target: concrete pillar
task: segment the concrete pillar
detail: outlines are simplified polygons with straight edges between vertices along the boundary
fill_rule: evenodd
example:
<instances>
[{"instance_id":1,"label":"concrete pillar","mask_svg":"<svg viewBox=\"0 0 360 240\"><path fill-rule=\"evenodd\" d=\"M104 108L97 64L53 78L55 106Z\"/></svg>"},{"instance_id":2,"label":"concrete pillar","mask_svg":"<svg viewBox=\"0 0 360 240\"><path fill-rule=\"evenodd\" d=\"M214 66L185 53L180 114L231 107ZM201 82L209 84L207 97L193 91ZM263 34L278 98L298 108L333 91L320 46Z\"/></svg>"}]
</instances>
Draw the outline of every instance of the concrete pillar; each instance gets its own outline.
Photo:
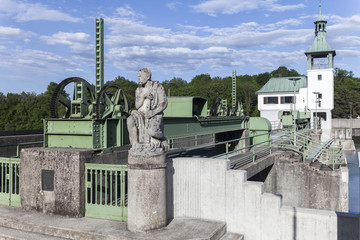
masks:
<instances>
[{"instance_id":1,"label":"concrete pillar","mask_svg":"<svg viewBox=\"0 0 360 240\"><path fill-rule=\"evenodd\" d=\"M154 155L137 155L134 153L129 152L128 163L128 229L133 232L142 232L161 228L165 226L167 222L166 199L166 154Z\"/></svg>"},{"instance_id":2,"label":"concrete pillar","mask_svg":"<svg viewBox=\"0 0 360 240\"><path fill-rule=\"evenodd\" d=\"M244 147L250 146L250 138L245 139L239 140L238 144L236 148L241 150L237 151L240 153L245 153L250 150L250 148L246 148ZM244 130L242 134L241 138L249 137L249 130Z\"/></svg>"},{"instance_id":3,"label":"concrete pillar","mask_svg":"<svg viewBox=\"0 0 360 240\"><path fill-rule=\"evenodd\" d=\"M82 149L62 148L26 148L21 150L20 177L20 193L22 209L29 211L37 210L45 213L63 215L74 217L83 217L85 213L85 161L93 156L93 150Z\"/></svg>"}]
</instances>

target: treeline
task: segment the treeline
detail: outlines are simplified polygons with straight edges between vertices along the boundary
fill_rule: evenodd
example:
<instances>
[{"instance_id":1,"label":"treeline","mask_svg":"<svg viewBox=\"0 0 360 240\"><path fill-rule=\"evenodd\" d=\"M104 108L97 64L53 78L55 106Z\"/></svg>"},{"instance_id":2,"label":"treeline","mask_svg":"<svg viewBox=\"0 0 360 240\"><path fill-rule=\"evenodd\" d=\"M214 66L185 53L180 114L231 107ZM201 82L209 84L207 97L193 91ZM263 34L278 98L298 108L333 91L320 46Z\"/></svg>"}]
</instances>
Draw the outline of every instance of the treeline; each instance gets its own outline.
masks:
<instances>
[{"instance_id":1,"label":"treeline","mask_svg":"<svg viewBox=\"0 0 360 240\"><path fill-rule=\"evenodd\" d=\"M57 84L53 82L50 82L45 92L40 94L22 92L21 94L8 93L7 96L0 92L0 131L18 130L39 129L43 128L42 119L50 118L50 106L52 96ZM175 78L162 82L166 92L172 96L199 96L207 99L210 109L215 98L219 97L223 99L227 99L229 106L231 103L232 81L232 76L223 78L219 77L211 77L208 73L195 76L189 83L181 78ZM348 118L350 113L350 102L352 102L353 113L353 117L360 115L360 79L354 77L352 72L335 68L335 89L333 118ZM292 69L288 69L285 67L281 67L271 72L267 72L255 75L237 75L237 98L243 103L244 113L249 116L260 116L259 112L257 108L257 95L254 93L261 88L271 77L282 77L297 76L302 75ZM134 108L135 96L135 90L137 86L137 82L128 80L123 77L119 76L112 81L120 86L125 92L129 101L130 108Z\"/></svg>"}]
</instances>

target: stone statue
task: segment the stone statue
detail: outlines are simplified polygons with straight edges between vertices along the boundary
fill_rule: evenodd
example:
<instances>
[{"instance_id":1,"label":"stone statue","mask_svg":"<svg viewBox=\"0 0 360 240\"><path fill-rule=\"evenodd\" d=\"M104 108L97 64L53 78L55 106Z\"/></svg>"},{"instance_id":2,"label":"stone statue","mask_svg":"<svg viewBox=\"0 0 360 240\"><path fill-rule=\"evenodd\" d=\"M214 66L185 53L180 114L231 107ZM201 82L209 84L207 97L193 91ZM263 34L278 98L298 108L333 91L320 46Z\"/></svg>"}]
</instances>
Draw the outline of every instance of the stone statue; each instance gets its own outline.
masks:
<instances>
[{"instance_id":1,"label":"stone statue","mask_svg":"<svg viewBox=\"0 0 360 240\"><path fill-rule=\"evenodd\" d=\"M167 99L163 86L157 81L152 81L150 69L144 68L139 70L138 75L139 85L136 90L135 95L136 98L135 103L136 110L131 112L131 114L127 120L127 125L129 133L130 142L132 146L130 152L137 154L149 154L149 155L162 153L167 150L168 146L166 138L164 137L163 124L163 112L167 106Z\"/></svg>"}]
</instances>

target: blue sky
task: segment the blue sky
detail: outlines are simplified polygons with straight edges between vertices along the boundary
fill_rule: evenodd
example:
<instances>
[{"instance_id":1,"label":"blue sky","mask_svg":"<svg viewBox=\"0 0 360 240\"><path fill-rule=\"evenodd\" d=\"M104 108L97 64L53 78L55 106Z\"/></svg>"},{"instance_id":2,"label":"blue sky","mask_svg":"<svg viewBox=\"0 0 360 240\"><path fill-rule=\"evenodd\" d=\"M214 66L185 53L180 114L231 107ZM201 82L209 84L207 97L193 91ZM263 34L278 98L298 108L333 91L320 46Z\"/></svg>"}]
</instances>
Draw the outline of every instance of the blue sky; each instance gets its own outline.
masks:
<instances>
[{"instance_id":1,"label":"blue sky","mask_svg":"<svg viewBox=\"0 0 360 240\"><path fill-rule=\"evenodd\" d=\"M311 44L314 38L314 23L319 11L319 0L196 0L192 1L104 0L0 0L0 92L44 92L50 81L57 82L72 76L82 77L91 83L95 83L94 60L94 18L104 17L105 25L105 81L112 80L117 76L123 76L130 80L137 81L137 70L144 67L151 68L153 79L161 82L177 76L189 81L198 74L207 73L213 76L227 77L236 69L238 75L260 73L273 70L281 66L295 69L302 74L306 74L306 59L304 52ZM328 42L336 51L335 66L352 72L360 78L360 0L327 1L322 0L322 12L328 22L327 26Z\"/></svg>"}]
</instances>

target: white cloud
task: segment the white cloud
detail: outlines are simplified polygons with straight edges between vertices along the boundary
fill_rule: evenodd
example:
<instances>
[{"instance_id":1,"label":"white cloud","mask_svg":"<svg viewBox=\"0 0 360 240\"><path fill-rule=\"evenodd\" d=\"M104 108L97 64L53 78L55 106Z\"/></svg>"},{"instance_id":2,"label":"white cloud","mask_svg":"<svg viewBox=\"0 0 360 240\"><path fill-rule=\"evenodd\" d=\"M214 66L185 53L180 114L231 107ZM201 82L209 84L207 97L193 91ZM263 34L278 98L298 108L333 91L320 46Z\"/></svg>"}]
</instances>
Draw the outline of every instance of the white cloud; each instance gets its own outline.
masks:
<instances>
[{"instance_id":1,"label":"white cloud","mask_svg":"<svg viewBox=\"0 0 360 240\"><path fill-rule=\"evenodd\" d=\"M275 12L280 12L298 9L306 7L304 4L286 5L281 5L277 3L280 0L240 0L242 1L236 0L207 0L192 6L195 11L202 13L206 13L212 16L214 16L219 13L224 14L235 14L241 12L259 9L264 9L268 11Z\"/></svg>"},{"instance_id":2,"label":"white cloud","mask_svg":"<svg viewBox=\"0 0 360 240\"><path fill-rule=\"evenodd\" d=\"M0 37L7 38L18 38L20 39L28 37L32 35L34 35L34 33L30 32L26 32L19 28L15 28L9 27L0 26Z\"/></svg>"},{"instance_id":3,"label":"white cloud","mask_svg":"<svg viewBox=\"0 0 360 240\"><path fill-rule=\"evenodd\" d=\"M306 6L303 4L287 5L271 4L270 3L268 10L272 12L282 12L286 11L295 10L300 8L304 8Z\"/></svg>"},{"instance_id":4,"label":"white cloud","mask_svg":"<svg viewBox=\"0 0 360 240\"><path fill-rule=\"evenodd\" d=\"M223 47L232 47L241 48L255 46L275 46L303 44L305 42L309 42L313 35L312 30L308 29L288 30L287 27L291 25L300 25L301 21L294 19L289 19L274 23L262 26L254 22L243 23L233 27L221 28L213 28L206 26L202 27L178 25L179 31L169 29L152 27L145 24L143 22L126 19L116 19L112 18L106 20L111 31L106 39L106 43L112 47L137 46L150 46L167 47L171 48L176 47L203 48L212 46Z\"/></svg>"},{"instance_id":5,"label":"white cloud","mask_svg":"<svg viewBox=\"0 0 360 240\"><path fill-rule=\"evenodd\" d=\"M116 9L117 14L121 17L132 17L143 18L144 16L136 12L132 9L130 5L125 5L124 7L120 7Z\"/></svg>"},{"instance_id":6,"label":"white cloud","mask_svg":"<svg viewBox=\"0 0 360 240\"><path fill-rule=\"evenodd\" d=\"M337 57L342 58L347 58L351 57L360 58L360 50L338 50L337 53Z\"/></svg>"},{"instance_id":7,"label":"white cloud","mask_svg":"<svg viewBox=\"0 0 360 240\"><path fill-rule=\"evenodd\" d=\"M48 44L51 45L60 44L69 46L72 51L78 53L92 51L94 50L93 44L90 43L90 35L86 33L81 32L73 33L59 32L49 36L41 36L40 38Z\"/></svg>"},{"instance_id":8,"label":"white cloud","mask_svg":"<svg viewBox=\"0 0 360 240\"><path fill-rule=\"evenodd\" d=\"M179 6L183 4L183 3L177 1L175 2L167 3L166 6L171 10L176 11Z\"/></svg>"},{"instance_id":9,"label":"white cloud","mask_svg":"<svg viewBox=\"0 0 360 240\"><path fill-rule=\"evenodd\" d=\"M255 22L245 22L231 27L217 28L207 26L179 25L172 29L152 26L136 19L113 17L109 17L104 19L110 31L105 40L108 50L106 54L107 62L124 71L135 71L144 66L148 66L159 71L180 74L206 68L214 70L224 69L230 66L247 66L256 67L267 71L282 65L293 67L299 64L299 59L305 58L303 50L299 51L289 50L292 45L294 50L302 46L310 46L314 35L312 27L307 29L290 29L290 27L303 25L303 19L289 18L265 25ZM267 50L253 50L262 48Z\"/></svg>"},{"instance_id":10,"label":"white cloud","mask_svg":"<svg viewBox=\"0 0 360 240\"><path fill-rule=\"evenodd\" d=\"M239 50L223 47L211 47L203 49L177 48L140 47L126 47L122 48L113 48L109 51L108 56L109 60L117 67L122 70L127 70L134 71L144 66L148 66L164 72L172 72L179 74L186 72L198 70L201 66L206 66L211 69L222 69L231 66L238 66L242 64L255 66L264 70L272 70L278 66L283 65L289 66L297 64L304 55L303 51L286 52L259 50Z\"/></svg>"},{"instance_id":11,"label":"white cloud","mask_svg":"<svg viewBox=\"0 0 360 240\"><path fill-rule=\"evenodd\" d=\"M85 72L85 70L80 68L66 68L65 71L70 72L78 73L79 72Z\"/></svg>"},{"instance_id":12,"label":"white cloud","mask_svg":"<svg viewBox=\"0 0 360 240\"><path fill-rule=\"evenodd\" d=\"M328 28L327 29L330 35L340 35L354 33L359 33L360 31L360 15L354 15L350 17L342 17L334 15L333 15L329 18L334 19L336 19L336 23L332 25L328 26Z\"/></svg>"},{"instance_id":13,"label":"white cloud","mask_svg":"<svg viewBox=\"0 0 360 240\"><path fill-rule=\"evenodd\" d=\"M4 52L0 51L0 69L13 70L14 74L34 72L39 75L39 71L41 72L46 72L63 71L64 66L72 66L76 64L72 61L62 56L49 52L37 50L29 49L16 48L9 52Z\"/></svg>"},{"instance_id":14,"label":"white cloud","mask_svg":"<svg viewBox=\"0 0 360 240\"><path fill-rule=\"evenodd\" d=\"M0 14L7 16L13 17L17 21L24 22L38 20L56 21L77 22L83 21L79 18L73 17L70 15L57 10L51 9L46 5L38 3L29 3L25 1L15 0L0 0Z\"/></svg>"}]
</instances>

